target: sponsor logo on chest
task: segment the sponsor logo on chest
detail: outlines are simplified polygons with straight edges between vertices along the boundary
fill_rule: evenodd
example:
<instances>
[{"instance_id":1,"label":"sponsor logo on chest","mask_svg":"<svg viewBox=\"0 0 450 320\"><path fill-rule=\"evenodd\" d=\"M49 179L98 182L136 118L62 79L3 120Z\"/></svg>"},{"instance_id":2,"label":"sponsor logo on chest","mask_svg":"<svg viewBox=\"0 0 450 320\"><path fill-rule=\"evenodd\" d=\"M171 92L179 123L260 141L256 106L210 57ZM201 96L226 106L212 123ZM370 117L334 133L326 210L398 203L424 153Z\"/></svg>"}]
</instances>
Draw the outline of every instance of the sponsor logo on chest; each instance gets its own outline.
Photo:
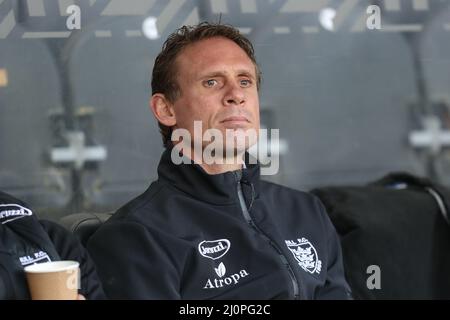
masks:
<instances>
[{"instance_id":1,"label":"sponsor logo on chest","mask_svg":"<svg viewBox=\"0 0 450 320\"><path fill-rule=\"evenodd\" d=\"M220 240L208 241L203 241L198 245L198 249L201 255L207 258L214 260L218 259L224 256L229 251L231 244L229 240L225 239L218 239Z\"/></svg>"},{"instance_id":2,"label":"sponsor logo on chest","mask_svg":"<svg viewBox=\"0 0 450 320\"><path fill-rule=\"evenodd\" d=\"M217 276L213 278L208 278L202 289L217 289L230 286L237 285L241 279L246 277L250 274L244 269L239 271L232 274L226 275L227 271L224 263L220 262L218 266L213 268ZM216 260L221 258L225 256L229 251L231 246L231 242L226 239L218 239L220 240L208 241L203 241L199 243L198 248L200 254L204 257L212 260Z\"/></svg>"},{"instance_id":3,"label":"sponsor logo on chest","mask_svg":"<svg viewBox=\"0 0 450 320\"><path fill-rule=\"evenodd\" d=\"M2 224L27 216L31 216L33 212L29 209L24 207L17 204L0 204L0 220Z\"/></svg>"}]
</instances>

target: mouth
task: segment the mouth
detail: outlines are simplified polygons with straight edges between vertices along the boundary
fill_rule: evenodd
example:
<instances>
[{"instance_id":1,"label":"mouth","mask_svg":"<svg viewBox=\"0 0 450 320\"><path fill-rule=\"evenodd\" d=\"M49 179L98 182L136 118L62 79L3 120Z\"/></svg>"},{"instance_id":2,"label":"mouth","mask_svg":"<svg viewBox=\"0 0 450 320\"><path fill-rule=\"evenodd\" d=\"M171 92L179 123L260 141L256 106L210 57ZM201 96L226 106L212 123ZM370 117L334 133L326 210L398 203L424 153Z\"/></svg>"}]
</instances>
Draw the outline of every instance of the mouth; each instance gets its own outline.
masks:
<instances>
[{"instance_id":1,"label":"mouth","mask_svg":"<svg viewBox=\"0 0 450 320\"><path fill-rule=\"evenodd\" d=\"M244 116L230 116L232 117L228 117L221 121L221 123L227 124L238 123L249 123L250 121Z\"/></svg>"}]
</instances>

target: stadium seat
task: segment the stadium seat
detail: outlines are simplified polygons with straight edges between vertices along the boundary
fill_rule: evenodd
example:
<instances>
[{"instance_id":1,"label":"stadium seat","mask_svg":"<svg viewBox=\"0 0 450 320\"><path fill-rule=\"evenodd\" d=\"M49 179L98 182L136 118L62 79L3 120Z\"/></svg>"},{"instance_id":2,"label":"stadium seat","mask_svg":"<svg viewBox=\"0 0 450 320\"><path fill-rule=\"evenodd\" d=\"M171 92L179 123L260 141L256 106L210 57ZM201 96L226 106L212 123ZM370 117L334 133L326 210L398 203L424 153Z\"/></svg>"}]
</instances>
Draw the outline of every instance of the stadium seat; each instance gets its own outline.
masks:
<instances>
[{"instance_id":1,"label":"stadium seat","mask_svg":"<svg viewBox=\"0 0 450 320\"><path fill-rule=\"evenodd\" d=\"M86 246L87 242L97 229L112 216L112 213L79 213L75 214L68 215L60 219L60 224L77 236L80 240L83 245Z\"/></svg>"},{"instance_id":2,"label":"stadium seat","mask_svg":"<svg viewBox=\"0 0 450 320\"><path fill-rule=\"evenodd\" d=\"M448 212L450 212L450 189L437 185L429 180L403 173L394 173L366 186L340 186L319 188L312 191L322 200L341 239L346 277L352 289L354 299L450 299L450 279L447 274L450 269L450 229Z\"/></svg>"}]
</instances>

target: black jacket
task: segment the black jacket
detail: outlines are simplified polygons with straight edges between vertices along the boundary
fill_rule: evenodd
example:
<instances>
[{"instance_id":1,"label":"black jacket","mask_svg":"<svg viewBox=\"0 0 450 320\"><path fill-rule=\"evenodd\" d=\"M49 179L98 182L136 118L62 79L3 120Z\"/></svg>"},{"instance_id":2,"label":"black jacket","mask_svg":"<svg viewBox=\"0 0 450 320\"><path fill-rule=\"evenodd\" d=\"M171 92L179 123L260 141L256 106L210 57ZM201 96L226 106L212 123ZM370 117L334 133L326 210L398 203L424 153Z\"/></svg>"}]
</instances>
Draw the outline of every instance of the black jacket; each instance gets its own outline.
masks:
<instances>
[{"instance_id":1,"label":"black jacket","mask_svg":"<svg viewBox=\"0 0 450 320\"><path fill-rule=\"evenodd\" d=\"M108 298L150 299L347 299L351 294L344 275L340 245L336 233L319 200L315 196L259 180L259 165L247 165L247 169L215 175L208 175L200 166L193 164L174 165L170 158L170 150L165 150L158 168L159 178L141 195L124 206L94 234L88 244L88 249L95 262Z\"/></svg>"},{"instance_id":2,"label":"black jacket","mask_svg":"<svg viewBox=\"0 0 450 320\"><path fill-rule=\"evenodd\" d=\"M39 221L27 205L7 194L0 192L0 299L30 299L29 293L23 268L29 264L61 260L75 260L80 263L81 277L81 287L79 292L89 299L101 299L105 297L93 264L89 257L87 252L75 236L61 226L49 221Z\"/></svg>"}]
</instances>

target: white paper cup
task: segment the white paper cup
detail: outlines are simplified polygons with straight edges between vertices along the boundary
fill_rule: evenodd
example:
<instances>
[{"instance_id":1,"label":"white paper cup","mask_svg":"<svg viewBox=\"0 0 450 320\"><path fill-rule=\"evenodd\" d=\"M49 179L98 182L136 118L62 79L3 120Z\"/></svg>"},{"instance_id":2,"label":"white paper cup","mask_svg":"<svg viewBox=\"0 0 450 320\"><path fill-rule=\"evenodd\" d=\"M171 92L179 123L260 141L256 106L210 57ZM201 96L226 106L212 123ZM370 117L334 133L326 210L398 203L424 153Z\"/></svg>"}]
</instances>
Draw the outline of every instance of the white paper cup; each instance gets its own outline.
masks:
<instances>
[{"instance_id":1,"label":"white paper cup","mask_svg":"<svg viewBox=\"0 0 450 320\"><path fill-rule=\"evenodd\" d=\"M31 265L24 268L32 300L76 300L78 295L79 281L79 263L76 261L64 260L66 261L59 261L49 262Z\"/></svg>"}]
</instances>

